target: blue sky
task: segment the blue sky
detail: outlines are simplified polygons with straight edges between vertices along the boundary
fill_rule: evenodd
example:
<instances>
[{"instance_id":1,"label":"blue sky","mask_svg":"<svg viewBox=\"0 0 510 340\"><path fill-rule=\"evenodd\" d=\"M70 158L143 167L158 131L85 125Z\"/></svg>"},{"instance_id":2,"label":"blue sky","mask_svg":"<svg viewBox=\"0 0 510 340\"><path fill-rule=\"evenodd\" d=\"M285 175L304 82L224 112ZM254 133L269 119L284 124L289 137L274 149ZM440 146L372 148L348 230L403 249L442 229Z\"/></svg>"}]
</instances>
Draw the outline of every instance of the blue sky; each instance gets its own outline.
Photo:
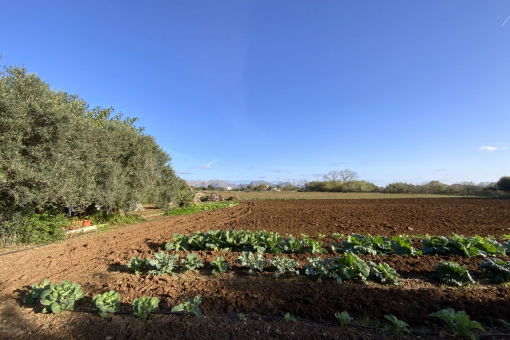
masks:
<instances>
[{"instance_id":1,"label":"blue sky","mask_svg":"<svg viewBox=\"0 0 510 340\"><path fill-rule=\"evenodd\" d=\"M0 13L0 51L3 55L2 64L23 66L38 74L54 88L78 94L92 106L112 107L128 116L135 117L171 156L173 166L183 179L266 180L313 180L332 170L352 169L362 178L381 185L396 181L415 183L438 180L448 183L463 181L495 181L504 175L510 175L510 25L510 1L453 0L375 1L248 1L240 0L192 1L29 1L17 0L3 3Z\"/></svg>"}]
</instances>

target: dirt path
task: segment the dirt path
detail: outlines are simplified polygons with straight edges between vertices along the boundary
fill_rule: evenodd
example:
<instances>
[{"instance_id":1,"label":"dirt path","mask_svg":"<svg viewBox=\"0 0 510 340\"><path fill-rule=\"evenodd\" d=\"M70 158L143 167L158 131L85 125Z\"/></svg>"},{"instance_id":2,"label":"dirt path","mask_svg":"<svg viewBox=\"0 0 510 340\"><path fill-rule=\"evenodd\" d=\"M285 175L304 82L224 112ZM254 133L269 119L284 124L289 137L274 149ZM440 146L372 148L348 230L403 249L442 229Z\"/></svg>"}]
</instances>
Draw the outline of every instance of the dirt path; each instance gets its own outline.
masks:
<instances>
[{"instance_id":1,"label":"dirt path","mask_svg":"<svg viewBox=\"0 0 510 340\"><path fill-rule=\"evenodd\" d=\"M210 276L210 269L174 277L147 277L127 273L121 268L131 256L150 257L172 238L173 233L186 233L211 229L264 229L281 233L301 234L368 232L379 235L420 234L440 235L455 232L466 235L476 234L497 236L510 233L510 200L474 199L396 199L390 200L333 200L244 202L234 208L205 212L195 215L156 220L19 253L0 257L0 337L11 338L87 338L136 339L141 334L150 339L172 334L177 338L213 338L220 335L231 338L236 334L259 338L283 338L282 331L289 333L285 337L292 338L291 331L313 339L312 332L324 332L324 337L334 338L335 328L306 324L291 327L284 323L264 324L249 320L246 324L220 319L208 318L186 322L171 316L154 316L154 320L144 322L125 315L102 319L94 315L70 313L62 317L37 313L38 309L19 307L28 285L50 277L55 283L67 279L81 284L87 296L77 304L77 310L89 308L91 296L112 289L121 292L123 310L129 310L132 299L145 295L161 297L160 307L166 309L198 294L203 294L202 310L207 313L229 313L240 312L278 317L287 312L301 318L332 320L335 311L347 310L358 319L366 315L381 320L385 314L393 314L414 326L436 322L426 315L447 307L466 311L473 319L489 324L497 318L507 318L510 313L510 288L484 284L468 289L443 288L428 278L439 258L431 255L413 259L405 256L363 257L371 260L388 262L404 277L404 284L398 288L372 283L366 286L353 281L340 285L330 281L319 282L309 277L284 277L274 281L268 273L251 279L235 265L231 273L217 277ZM210 261L221 255L233 262L239 253L199 252L200 257ZM440 258L454 260L475 269L482 259ZM189 332L181 337L172 332L188 330L199 324L207 334ZM356 337L377 338L375 334L357 332ZM293 255L300 264L306 264L306 255ZM216 332L213 326L222 324L227 328Z\"/></svg>"}]
</instances>

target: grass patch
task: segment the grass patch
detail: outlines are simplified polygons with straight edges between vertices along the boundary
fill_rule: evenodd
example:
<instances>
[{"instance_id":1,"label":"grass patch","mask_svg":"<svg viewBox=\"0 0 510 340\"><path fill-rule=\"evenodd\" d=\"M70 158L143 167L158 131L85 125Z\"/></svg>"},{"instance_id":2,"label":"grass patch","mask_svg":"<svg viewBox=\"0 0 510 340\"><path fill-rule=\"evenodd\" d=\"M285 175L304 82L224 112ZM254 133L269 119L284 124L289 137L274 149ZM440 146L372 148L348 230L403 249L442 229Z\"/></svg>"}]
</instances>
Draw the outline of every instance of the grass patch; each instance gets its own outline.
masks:
<instances>
[{"instance_id":1,"label":"grass patch","mask_svg":"<svg viewBox=\"0 0 510 340\"><path fill-rule=\"evenodd\" d=\"M210 211L230 207L236 206L240 202L233 201L229 204L225 201L220 202L207 202L199 203L189 207L175 208L165 212L165 216L188 215L204 211Z\"/></svg>"},{"instance_id":2,"label":"grass patch","mask_svg":"<svg viewBox=\"0 0 510 340\"><path fill-rule=\"evenodd\" d=\"M90 216L93 225L105 225L109 226L125 224L131 224L139 222L144 221L143 219L136 215L130 214L126 214L123 216L118 212L113 212L108 214L104 213L100 213Z\"/></svg>"}]
</instances>

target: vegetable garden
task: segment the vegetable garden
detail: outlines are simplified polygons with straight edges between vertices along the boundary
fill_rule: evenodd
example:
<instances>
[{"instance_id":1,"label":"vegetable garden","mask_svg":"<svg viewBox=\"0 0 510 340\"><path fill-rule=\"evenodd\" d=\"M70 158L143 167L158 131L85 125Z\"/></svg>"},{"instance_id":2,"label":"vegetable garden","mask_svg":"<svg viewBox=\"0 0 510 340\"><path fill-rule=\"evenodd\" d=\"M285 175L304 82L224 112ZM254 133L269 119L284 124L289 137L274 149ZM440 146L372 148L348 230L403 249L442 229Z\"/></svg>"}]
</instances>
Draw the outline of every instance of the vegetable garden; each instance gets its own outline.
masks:
<instances>
[{"instance_id":1,"label":"vegetable garden","mask_svg":"<svg viewBox=\"0 0 510 340\"><path fill-rule=\"evenodd\" d=\"M510 201L483 199L394 199L384 200L243 202L237 207L145 223L100 235L89 236L13 256L0 257L5 283L0 283L1 318L11 322L11 330L0 329L0 334L29 338L43 335L76 336L83 334L115 338L213 338L222 337L245 338L358 338L377 339L383 337L437 338L441 334L462 334L473 337L489 335L509 338L510 292ZM52 315L67 310L60 319ZM46 324L54 327L40 330Z\"/></svg>"}]
</instances>

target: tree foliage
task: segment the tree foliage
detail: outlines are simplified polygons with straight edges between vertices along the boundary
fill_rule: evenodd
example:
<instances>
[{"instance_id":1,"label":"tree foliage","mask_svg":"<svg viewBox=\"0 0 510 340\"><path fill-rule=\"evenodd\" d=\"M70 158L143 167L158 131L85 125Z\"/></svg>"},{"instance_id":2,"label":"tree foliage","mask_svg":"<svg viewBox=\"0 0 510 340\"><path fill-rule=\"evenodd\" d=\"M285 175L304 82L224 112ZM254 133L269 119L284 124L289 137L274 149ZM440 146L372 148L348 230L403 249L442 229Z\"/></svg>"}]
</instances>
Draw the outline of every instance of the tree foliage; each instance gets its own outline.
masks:
<instances>
[{"instance_id":1,"label":"tree foliage","mask_svg":"<svg viewBox=\"0 0 510 340\"><path fill-rule=\"evenodd\" d=\"M497 187L501 190L506 192L510 192L510 176L504 176L500 178L497 183Z\"/></svg>"},{"instance_id":2,"label":"tree foliage","mask_svg":"<svg viewBox=\"0 0 510 340\"><path fill-rule=\"evenodd\" d=\"M161 205L166 205L175 199L176 190L182 183L171 167L169 155L161 149L152 136L146 134L134 125L136 118L123 118L122 113L113 115L113 108L89 108L87 103L76 95L72 95L60 90L55 91L37 75L18 67L5 67L0 74L0 160L0 242L7 237L15 237L26 222L26 218L37 208L67 205L84 208L92 204L98 204L109 209L126 209L137 203L149 200Z\"/></svg>"}]
</instances>

